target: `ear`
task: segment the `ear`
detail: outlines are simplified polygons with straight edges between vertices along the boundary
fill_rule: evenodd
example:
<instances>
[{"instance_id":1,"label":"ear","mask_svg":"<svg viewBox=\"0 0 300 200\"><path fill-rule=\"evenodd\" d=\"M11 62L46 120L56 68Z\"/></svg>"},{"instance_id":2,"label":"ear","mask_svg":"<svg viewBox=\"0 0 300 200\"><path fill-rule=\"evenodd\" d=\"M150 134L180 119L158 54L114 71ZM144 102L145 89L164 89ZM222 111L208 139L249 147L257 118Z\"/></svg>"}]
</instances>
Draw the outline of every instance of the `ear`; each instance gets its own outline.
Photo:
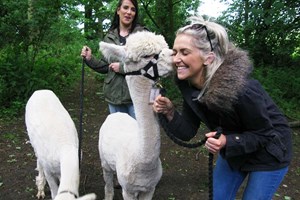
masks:
<instances>
[{"instance_id":1,"label":"ear","mask_svg":"<svg viewBox=\"0 0 300 200\"><path fill-rule=\"evenodd\" d=\"M124 57L125 59L126 54L125 50L125 46L120 46L115 44L103 42L101 41L99 44L99 49L102 54L108 61L109 62L114 62L119 61L117 62L123 61Z\"/></svg>"},{"instance_id":2,"label":"ear","mask_svg":"<svg viewBox=\"0 0 300 200\"><path fill-rule=\"evenodd\" d=\"M215 54L212 52L210 52L206 57L204 64L205 65L209 65L213 62L215 58Z\"/></svg>"}]
</instances>

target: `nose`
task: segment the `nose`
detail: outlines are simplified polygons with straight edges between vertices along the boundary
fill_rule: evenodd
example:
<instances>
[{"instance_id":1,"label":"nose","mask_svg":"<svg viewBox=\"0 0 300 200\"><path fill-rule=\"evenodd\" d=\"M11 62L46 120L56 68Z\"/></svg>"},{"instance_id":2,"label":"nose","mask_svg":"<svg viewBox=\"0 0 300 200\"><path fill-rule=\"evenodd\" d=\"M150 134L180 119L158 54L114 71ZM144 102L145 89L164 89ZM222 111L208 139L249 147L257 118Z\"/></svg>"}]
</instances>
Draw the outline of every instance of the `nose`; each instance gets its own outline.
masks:
<instances>
[{"instance_id":1,"label":"nose","mask_svg":"<svg viewBox=\"0 0 300 200\"><path fill-rule=\"evenodd\" d=\"M131 9L127 9L127 13L130 14L133 12Z\"/></svg>"},{"instance_id":2,"label":"nose","mask_svg":"<svg viewBox=\"0 0 300 200\"><path fill-rule=\"evenodd\" d=\"M176 64L181 62L181 58L180 58L179 54L173 54L173 63L175 63Z\"/></svg>"}]
</instances>

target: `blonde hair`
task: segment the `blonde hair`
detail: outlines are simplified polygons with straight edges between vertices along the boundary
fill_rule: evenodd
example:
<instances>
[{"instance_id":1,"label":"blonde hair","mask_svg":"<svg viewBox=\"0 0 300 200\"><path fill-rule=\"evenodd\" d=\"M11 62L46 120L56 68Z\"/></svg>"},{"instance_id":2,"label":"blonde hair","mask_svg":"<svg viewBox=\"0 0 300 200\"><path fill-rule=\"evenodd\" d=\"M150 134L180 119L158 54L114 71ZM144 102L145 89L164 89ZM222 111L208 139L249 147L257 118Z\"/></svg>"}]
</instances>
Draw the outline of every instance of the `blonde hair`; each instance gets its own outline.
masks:
<instances>
[{"instance_id":1,"label":"blonde hair","mask_svg":"<svg viewBox=\"0 0 300 200\"><path fill-rule=\"evenodd\" d=\"M228 51L229 45L229 41L227 32L225 28L219 24L211 21L206 21L203 17L199 16L193 16L187 19L190 23L190 24L180 28L176 33L176 36L180 34L185 34L189 35L193 37L195 46L201 50L204 57L205 57L211 52L215 53L215 58L213 62L206 67L206 80L203 88L200 94L197 99L199 100L205 91L209 84L212 77L223 62L224 58Z\"/></svg>"}]
</instances>

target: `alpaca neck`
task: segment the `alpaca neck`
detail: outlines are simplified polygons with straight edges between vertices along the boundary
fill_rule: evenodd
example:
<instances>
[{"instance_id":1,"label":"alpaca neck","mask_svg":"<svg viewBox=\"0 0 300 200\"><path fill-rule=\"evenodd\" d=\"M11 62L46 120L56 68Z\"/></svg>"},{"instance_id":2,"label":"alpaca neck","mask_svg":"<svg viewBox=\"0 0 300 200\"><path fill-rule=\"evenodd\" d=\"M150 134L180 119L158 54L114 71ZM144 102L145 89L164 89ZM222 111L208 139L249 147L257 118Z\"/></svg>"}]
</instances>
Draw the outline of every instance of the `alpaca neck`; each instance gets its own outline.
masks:
<instances>
[{"instance_id":1,"label":"alpaca neck","mask_svg":"<svg viewBox=\"0 0 300 200\"><path fill-rule=\"evenodd\" d=\"M63 191L72 193L78 196L79 178L79 164L78 153L78 149L71 145L66 148L62 149L61 154L60 161L60 165L61 175L59 187L58 192L59 193Z\"/></svg>"},{"instance_id":2,"label":"alpaca neck","mask_svg":"<svg viewBox=\"0 0 300 200\"><path fill-rule=\"evenodd\" d=\"M140 156L144 157L145 162L152 161L154 157L158 159L160 152L160 131L158 122L155 114L152 107L149 103L150 92L152 85L152 81L144 77L138 76L131 76L126 78L130 93L134 106L136 118L138 124L139 130L139 134L141 139L140 143L142 147Z\"/></svg>"}]
</instances>

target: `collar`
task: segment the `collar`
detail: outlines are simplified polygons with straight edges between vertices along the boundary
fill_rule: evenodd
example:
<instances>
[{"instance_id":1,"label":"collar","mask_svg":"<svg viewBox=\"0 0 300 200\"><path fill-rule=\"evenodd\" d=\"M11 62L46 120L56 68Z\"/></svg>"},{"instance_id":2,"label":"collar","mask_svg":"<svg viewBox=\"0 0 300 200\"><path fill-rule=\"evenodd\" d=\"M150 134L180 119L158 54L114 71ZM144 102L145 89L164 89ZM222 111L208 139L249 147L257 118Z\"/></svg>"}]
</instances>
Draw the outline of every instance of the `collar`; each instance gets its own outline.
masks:
<instances>
[{"instance_id":1,"label":"collar","mask_svg":"<svg viewBox=\"0 0 300 200\"><path fill-rule=\"evenodd\" d=\"M78 198L78 195L71 191L67 190L62 190L64 191L59 192L59 194L66 193L68 193L72 195L76 198Z\"/></svg>"}]
</instances>

